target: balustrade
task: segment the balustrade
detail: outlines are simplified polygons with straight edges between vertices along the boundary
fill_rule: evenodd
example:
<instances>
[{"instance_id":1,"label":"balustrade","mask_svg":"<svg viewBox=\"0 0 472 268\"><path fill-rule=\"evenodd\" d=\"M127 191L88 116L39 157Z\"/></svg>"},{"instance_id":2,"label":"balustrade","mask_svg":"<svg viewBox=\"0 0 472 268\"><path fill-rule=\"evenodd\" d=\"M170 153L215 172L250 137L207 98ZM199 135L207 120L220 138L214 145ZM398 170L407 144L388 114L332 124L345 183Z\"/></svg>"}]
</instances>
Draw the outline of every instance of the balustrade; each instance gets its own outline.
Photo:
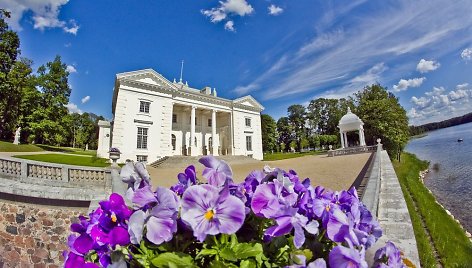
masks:
<instances>
[{"instance_id":1,"label":"balustrade","mask_svg":"<svg viewBox=\"0 0 472 268\"><path fill-rule=\"evenodd\" d=\"M16 161L4 159L0 159L0 173L6 174L12 176L20 176L21 174L21 163L20 161Z\"/></svg>"}]
</instances>

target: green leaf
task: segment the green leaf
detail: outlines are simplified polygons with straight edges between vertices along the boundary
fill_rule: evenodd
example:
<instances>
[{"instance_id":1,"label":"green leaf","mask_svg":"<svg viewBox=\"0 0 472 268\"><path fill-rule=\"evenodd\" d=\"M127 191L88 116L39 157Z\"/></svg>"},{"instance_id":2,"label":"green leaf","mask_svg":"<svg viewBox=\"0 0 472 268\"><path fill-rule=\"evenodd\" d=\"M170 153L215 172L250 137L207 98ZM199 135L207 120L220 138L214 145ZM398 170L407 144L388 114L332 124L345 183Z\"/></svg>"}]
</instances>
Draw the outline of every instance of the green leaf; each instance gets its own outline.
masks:
<instances>
[{"instance_id":1,"label":"green leaf","mask_svg":"<svg viewBox=\"0 0 472 268\"><path fill-rule=\"evenodd\" d=\"M259 243L249 244L251 243L240 243L235 246L234 246L233 250L236 255L239 259L246 259L250 257L255 257L263 253L262 245Z\"/></svg>"},{"instance_id":2,"label":"green leaf","mask_svg":"<svg viewBox=\"0 0 472 268\"><path fill-rule=\"evenodd\" d=\"M193 258L188 255L181 253L175 253L167 252L159 255L151 261L154 266L161 267L183 267L181 268L190 267L196 267L193 262Z\"/></svg>"},{"instance_id":3,"label":"green leaf","mask_svg":"<svg viewBox=\"0 0 472 268\"><path fill-rule=\"evenodd\" d=\"M237 261L239 256L236 255L234 250L232 248L226 247L219 252L219 256L224 259L230 261Z\"/></svg>"},{"instance_id":4,"label":"green leaf","mask_svg":"<svg viewBox=\"0 0 472 268\"><path fill-rule=\"evenodd\" d=\"M209 256L218 254L218 251L215 249L203 249L197 254L196 259L199 259L205 256Z\"/></svg>"},{"instance_id":5,"label":"green leaf","mask_svg":"<svg viewBox=\"0 0 472 268\"><path fill-rule=\"evenodd\" d=\"M257 266L255 261L253 260L242 260L240 264L240 268L256 268Z\"/></svg>"},{"instance_id":6,"label":"green leaf","mask_svg":"<svg viewBox=\"0 0 472 268\"><path fill-rule=\"evenodd\" d=\"M236 268L239 267L233 264L220 261L217 261L215 260L211 262L209 267L212 268Z\"/></svg>"}]
</instances>

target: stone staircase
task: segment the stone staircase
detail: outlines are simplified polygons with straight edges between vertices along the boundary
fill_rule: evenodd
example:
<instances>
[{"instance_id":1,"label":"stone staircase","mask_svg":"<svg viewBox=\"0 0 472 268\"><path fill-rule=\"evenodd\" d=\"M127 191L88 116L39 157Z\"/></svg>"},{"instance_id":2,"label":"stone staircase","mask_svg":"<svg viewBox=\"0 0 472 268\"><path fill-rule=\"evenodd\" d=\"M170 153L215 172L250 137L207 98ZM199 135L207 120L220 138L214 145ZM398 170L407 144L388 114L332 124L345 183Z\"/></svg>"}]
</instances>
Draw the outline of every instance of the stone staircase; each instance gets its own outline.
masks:
<instances>
[{"instance_id":1,"label":"stone staircase","mask_svg":"<svg viewBox=\"0 0 472 268\"><path fill-rule=\"evenodd\" d=\"M155 161L150 164L150 166L154 167L155 168L156 168L166 161L169 157L167 156L163 156L165 157L162 157Z\"/></svg>"}]
</instances>

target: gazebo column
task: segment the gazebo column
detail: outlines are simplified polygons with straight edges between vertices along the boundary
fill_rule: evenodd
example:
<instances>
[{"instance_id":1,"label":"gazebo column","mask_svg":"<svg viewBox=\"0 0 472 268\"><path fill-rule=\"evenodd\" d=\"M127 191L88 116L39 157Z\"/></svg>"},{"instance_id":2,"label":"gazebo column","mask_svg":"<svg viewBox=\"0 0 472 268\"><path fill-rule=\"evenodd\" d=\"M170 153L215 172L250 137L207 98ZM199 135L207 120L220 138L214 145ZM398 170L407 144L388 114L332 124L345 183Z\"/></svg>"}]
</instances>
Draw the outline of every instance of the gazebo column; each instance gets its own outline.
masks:
<instances>
[{"instance_id":1,"label":"gazebo column","mask_svg":"<svg viewBox=\"0 0 472 268\"><path fill-rule=\"evenodd\" d=\"M365 140L364 129L361 127L359 130L360 145L363 146L365 146L366 145Z\"/></svg>"},{"instance_id":2,"label":"gazebo column","mask_svg":"<svg viewBox=\"0 0 472 268\"><path fill-rule=\"evenodd\" d=\"M344 134L341 130L340 134L341 140L341 148L345 148L344 141Z\"/></svg>"},{"instance_id":3,"label":"gazebo column","mask_svg":"<svg viewBox=\"0 0 472 268\"><path fill-rule=\"evenodd\" d=\"M347 136L347 132L343 132L344 142L345 147L343 148L348 148L349 146Z\"/></svg>"},{"instance_id":4,"label":"gazebo column","mask_svg":"<svg viewBox=\"0 0 472 268\"><path fill-rule=\"evenodd\" d=\"M218 156L218 149L219 143L216 138L216 110L213 109L212 112L211 127L212 125L212 155L217 156Z\"/></svg>"}]
</instances>

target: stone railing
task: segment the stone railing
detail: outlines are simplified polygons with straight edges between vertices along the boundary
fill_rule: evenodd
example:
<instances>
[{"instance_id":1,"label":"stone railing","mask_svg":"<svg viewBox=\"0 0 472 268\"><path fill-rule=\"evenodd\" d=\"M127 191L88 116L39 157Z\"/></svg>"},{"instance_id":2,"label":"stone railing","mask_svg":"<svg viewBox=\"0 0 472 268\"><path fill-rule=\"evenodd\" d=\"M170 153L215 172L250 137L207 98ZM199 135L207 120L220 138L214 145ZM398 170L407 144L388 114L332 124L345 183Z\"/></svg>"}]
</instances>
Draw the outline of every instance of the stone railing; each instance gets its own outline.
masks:
<instances>
[{"instance_id":1,"label":"stone railing","mask_svg":"<svg viewBox=\"0 0 472 268\"><path fill-rule=\"evenodd\" d=\"M0 192L25 196L48 197L48 193L52 193L51 199L82 200L90 200L94 198L94 195L100 196L111 192L112 185L111 174L111 170L106 168L101 168L67 165L50 163L6 157L0 157ZM76 194L69 196L71 192ZM29 185L31 190L27 191ZM7 188L12 186L14 189Z\"/></svg>"},{"instance_id":2,"label":"stone railing","mask_svg":"<svg viewBox=\"0 0 472 268\"><path fill-rule=\"evenodd\" d=\"M331 157L341 155L345 155L361 153L370 152L375 152L377 149L377 145L372 145L374 146L367 146L351 147L334 150L329 150L328 152L328 156Z\"/></svg>"}]
</instances>

